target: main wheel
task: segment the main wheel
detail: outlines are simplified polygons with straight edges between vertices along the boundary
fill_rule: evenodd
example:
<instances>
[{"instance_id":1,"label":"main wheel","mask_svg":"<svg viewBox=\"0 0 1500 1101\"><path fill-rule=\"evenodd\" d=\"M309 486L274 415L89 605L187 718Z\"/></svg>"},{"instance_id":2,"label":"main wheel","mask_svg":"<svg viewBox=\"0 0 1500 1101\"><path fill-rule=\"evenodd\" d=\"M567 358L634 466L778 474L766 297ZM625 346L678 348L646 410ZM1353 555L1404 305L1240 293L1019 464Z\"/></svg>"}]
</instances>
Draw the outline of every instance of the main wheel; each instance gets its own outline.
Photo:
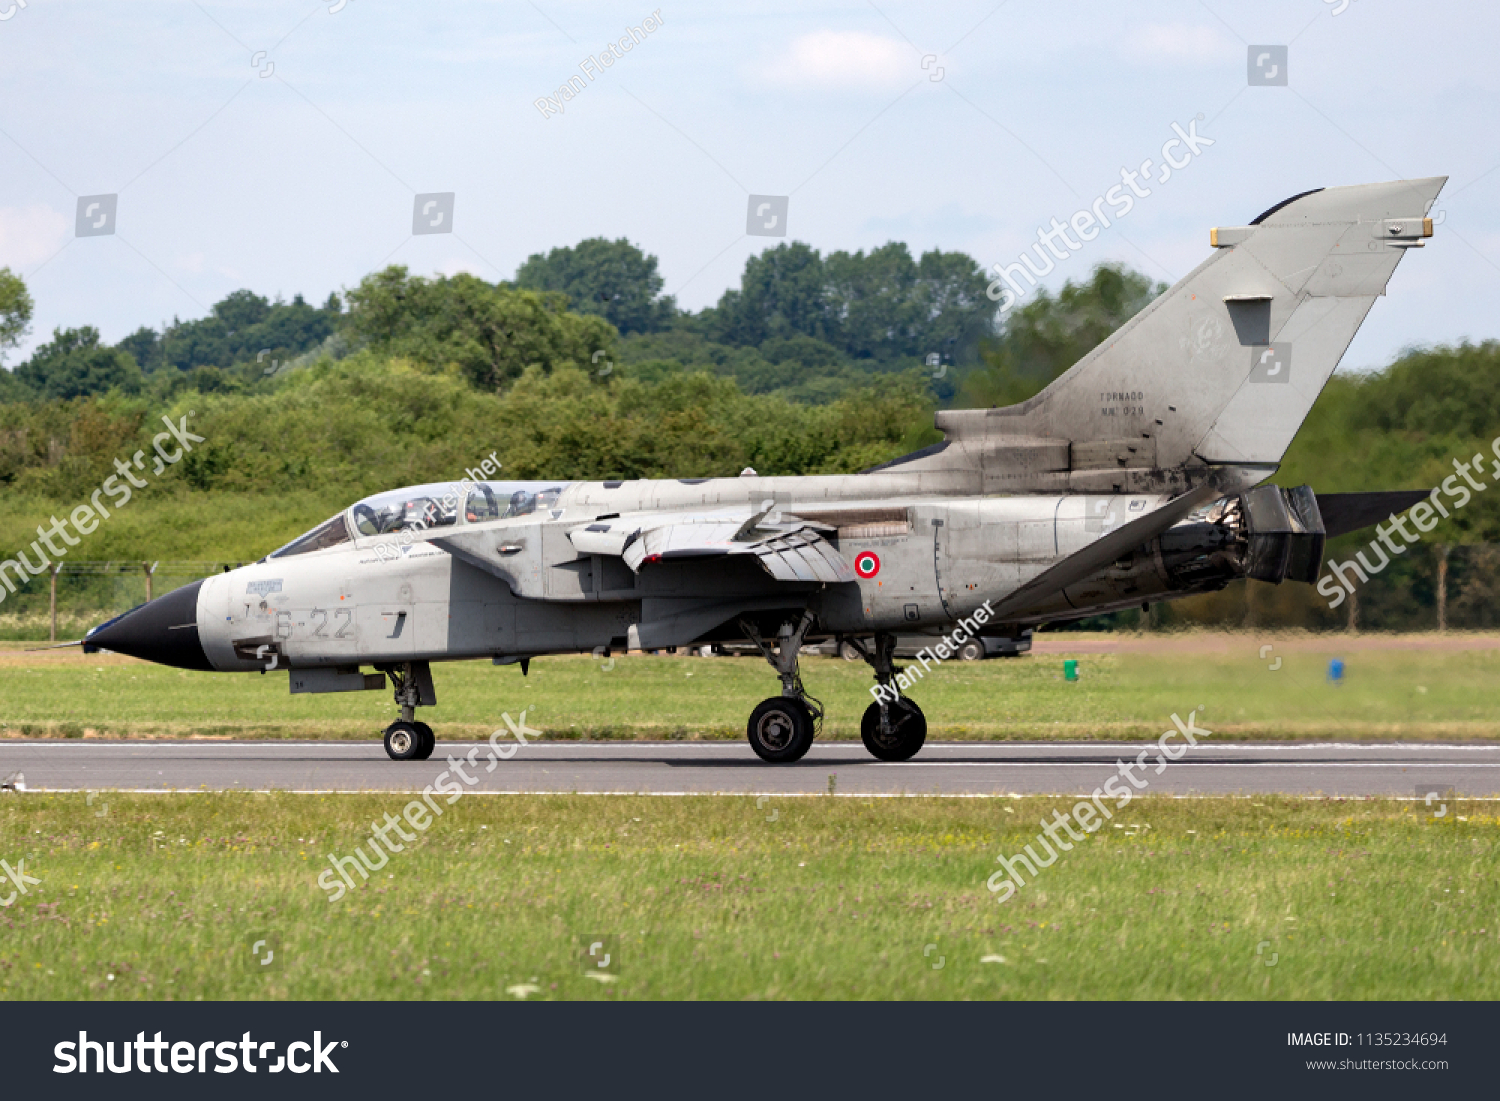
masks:
<instances>
[{"instance_id":1,"label":"main wheel","mask_svg":"<svg viewBox=\"0 0 1500 1101\"><path fill-rule=\"evenodd\" d=\"M413 723L422 739L421 747L414 759L421 760L429 760L436 747L435 735L431 727L423 722L418 721Z\"/></svg>"},{"instance_id":2,"label":"main wheel","mask_svg":"<svg viewBox=\"0 0 1500 1101\"><path fill-rule=\"evenodd\" d=\"M853 662L863 660L864 654L850 642L842 642L839 647L839 655L846 661Z\"/></svg>"},{"instance_id":3,"label":"main wheel","mask_svg":"<svg viewBox=\"0 0 1500 1101\"><path fill-rule=\"evenodd\" d=\"M957 655L962 661L975 661L982 660L985 656L985 647L979 640L971 639L963 644L959 649Z\"/></svg>"},{"instance_id":4,"label":"main wheel","mask_svg":"<svg viewBox=\"0 0 1500 1101\"><path fill-rule=\"evenodd\" d=\"M387 727L384 736L384 745L389 757L394 760L412 760L421 759L421 751L425 743L417 724L398 721Z\"/></svg>"},{"instance_id":5,"label":"main wheel","mask_svg":"<svg viewBox=\"0 0 1500 1101\"><path fill-rule=\"evenodd\" d=\"M752 748L762 760L773 763L788 763L796 761L806 754L812 743L814 733L812 716L804 703L797 698L773 697L762 702L752 712L747 727L747 735Z\"/></svg>"},{"instance_id":6,"label":"main wheel","mask_svg":"<svg viewBox=\"0 0 1500 1101\"><path fill-rule=\"evenodd\" d=\"M884 761L905 761L916 755L925 742L927 727L925 716L915 702L902 696L896 703L887 705L887 725L882 729L880 703L873 703L866 709L861 722L861 737L866 748L875 757Z\"/></svg>"}]
</instances>

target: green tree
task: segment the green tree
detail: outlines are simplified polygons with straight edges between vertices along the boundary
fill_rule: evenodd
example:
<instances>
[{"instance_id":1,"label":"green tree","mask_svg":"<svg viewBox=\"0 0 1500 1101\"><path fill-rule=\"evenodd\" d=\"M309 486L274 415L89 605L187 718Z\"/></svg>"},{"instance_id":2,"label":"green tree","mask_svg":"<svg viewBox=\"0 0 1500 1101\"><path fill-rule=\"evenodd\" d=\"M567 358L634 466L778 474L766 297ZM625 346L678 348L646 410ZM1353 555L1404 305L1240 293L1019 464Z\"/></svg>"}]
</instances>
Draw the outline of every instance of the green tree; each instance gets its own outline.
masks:
<instances>
[{"instance_id":1,"label":"green tree","mask_svg":"<svg viewBox=\"0 0 1500 1101\"><path fill-rule=\"evenodd\" d=\"M252 365L247 373L257 377L265 372L272 361L282 362L315 349L339 328L342 304L334 294L322 308L312 307L298 293L290 303L279 300L273 302L244 288L231 293L213 306L208 317L183 322L176 319L161 332L142 326L115 346L130 353L145 372L152 373L169 366L185 373L204 367L225 369L238 365Z\"/></svg>"},{"instance_id":2,"label":"green tree","mask_svg":"<svg viewBox=\"0 0 1500 1101\"><path fill-rule=\"evenodd\" d=\"M915 261L905 244L893 241L868 252L834 252L825 258L804 242L784 243L747 260L739 289L727 291L709 317L711 334L723 343L764 347L766 341L802 337L820 340L853 358L884 362L938 355L947 363L971 362L981 339L993 334L995 307L985 294L986 281L980 266L965 253L931 250Z\"/></svg>"},{"instance_id":3,"label":"green tree","mask_svg":"<svg viewBox=\"0 0 1500 1101\"><path fill-rule=\"evenodd\" d=\"M1055 297L1043 287L1029 303L1010 312L1000 336L981 351L982 366L966 374L961 390L960 404L971 407L1012 405L1032 397L1082 358L1168 288L1141 273L1119 264L1100 264L1084 284L1067 281Z\"/></svg>"},{"instance_id":4,"label":"green tree","mask_svg":"<svg viewBox=\"0 0 1500 1101\"><path fill-rule=\"evenodd\" d=\"M162 342L158 333L148 326L142 326L119 342L116 346L119 350L127 352L133 357L144 372L153 372L163 364Z\"/></svg>"},{"instance_id":5,"label":"green tree","mask_svg":"<svg viewBox=\"0 0 1500 1101\"><path fill-rule=\"evenodd\" d=\"M783 243L747 260L739 288L726 291L714 309L710 322L714 338L726 344L756 347L769 338L802 335L823 339L836 334L837 324L826 299L824 264L819 252L803 242Z\"/></svg>"},{"instance_id":6,"label":"green tree","mask_svg":"<svg viewBox=\"0 0 1500 1101\"><path fill-rule=\"evenodd\" d=\"M30 400L34 395L24 383L18 379L13 371L0 366L0 405Z\"/></svg>"},{"instance_id":7,"label":"green tree","mask_svg":"<svg viewBox=\"0 0 1500 1101\"><path fill-rule=\"evenodd\" d=\"M70 399L117 390L136 394L144 381L139 367L129 353L101 344L98 331L89 325L76 329L56 329L52 341L38 347L30 360L16 369L17 378L45 399Z\"/></svg>"},{"instance_id":8,"label":"green tree","mask_svg":"<svg viewBox=\"0 0 1500 1101\"><path fill-rule=\"evenodd\" d=\"M374 350L434 367L456 366L478 388L495 391L518 378L528 366L538 366L548 372L569 362L589 369L597 352L608 352L618 334L603 317L578 315L565 309L566 298L562 294L497 287L466 273L433 279L409 275L405 267L397 265L368 276L348 294L350 330Z\"/></svg>"},{"instance_id":9,"label":"green tree","mask_svg":"<svg viewBox=\"0 0 1500 1101\"><path fill-rule=\"evenodd\" d=\"M913 354L925 319L914 292L918 268L904 243L891 242L866 254L861 250L852 254L841 251L830 254L824 262L823 296L829 313L829 336L853 357L876 359Z\"/></svg>"},{"instance_id":10,"label":"green tree","mask_svg":"<svg viewBox=\"0 0 1500 1101\"><path fill-rule=\"evenodd\" d=\"M568 296L569 308L577 313L601 316L613 324L620 333L653 332L668 327L676 314L674 298L660 296L665 282L657 270L658 258L644 253L625 238L612 241L599 237L587 239L572 247L553 248L548 254L534 253L518 269L514 282L518 288L546 292L559 292Z\"/></svg>"},{"instance_id":11,"label":"green tree","mask_svg":"<svg viewBox=\"0 0 1500 1101\"><path fill-rule=\"evenodd\" d=\"M962 252L944 252L934 249L922 254L918 262L913 294L922 320L914 353L923 356L937 352L945 363L962 364L973 362L983 341L994 337L996 331L997 309L986 293L987 279L983 269L973 258Z\"/></svg>"},{"instance_id":12,"label":"green tree","mask_svg":"<svg viewBox=\"0 0 1500 1101\"><path fill-rule=\"evenodd\" d=\"M17 347L27 334L33 314L34 303L22 279L6 267L0 267L0 365L4 362L5 353Z\"/></svg>"}]
</instances>

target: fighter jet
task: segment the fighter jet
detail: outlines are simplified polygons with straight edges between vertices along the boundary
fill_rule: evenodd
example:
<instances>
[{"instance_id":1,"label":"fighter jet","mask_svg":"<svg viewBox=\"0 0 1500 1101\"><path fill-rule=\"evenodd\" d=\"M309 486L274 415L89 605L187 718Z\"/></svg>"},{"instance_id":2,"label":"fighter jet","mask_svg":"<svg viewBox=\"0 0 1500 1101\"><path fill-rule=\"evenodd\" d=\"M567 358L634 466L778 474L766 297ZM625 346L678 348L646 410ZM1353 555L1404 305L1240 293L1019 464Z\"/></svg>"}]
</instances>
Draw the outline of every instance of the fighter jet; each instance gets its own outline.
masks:
<instances>
[{"instance_id":1,"label":"fighter jet","mask_svg":"<svg viewBox=\"0 0 1500 1101\"><path fill-rule=\"evenodd\" d=\"M292 693L393 690L401 715L383 734L391 759L426 759L436 743L416 709L436 703L431 663L481 658L522 667L540 655L753 642L780 680L780 691L753 707L746 729L752 750L767 763L792 763L808 752L824 713L801 679L798 652L808 642L850 643L870 665L879 690L860 722L864 746L880 760L907 761L924 745L927 722L893 656L897 635L940 634L957 623L981 634L1018 637L1029 628L1216 590L1233 580L1316 582L1325 537L1374 521L1392 496L1319 502L1309 487L1283 488L1269 483L1299 427L1403 255L1433 234L1429 213L1446 177L1310 190L1279 203L1245 225L1213 228L1205 260L1034 398L1012 407L938 411L943 441L855 475L570 482L467 481L405 488L363 499L258 562L186 586L93 629L83 644L187 669L287 673Z\"/></svg>"}]
</instances>

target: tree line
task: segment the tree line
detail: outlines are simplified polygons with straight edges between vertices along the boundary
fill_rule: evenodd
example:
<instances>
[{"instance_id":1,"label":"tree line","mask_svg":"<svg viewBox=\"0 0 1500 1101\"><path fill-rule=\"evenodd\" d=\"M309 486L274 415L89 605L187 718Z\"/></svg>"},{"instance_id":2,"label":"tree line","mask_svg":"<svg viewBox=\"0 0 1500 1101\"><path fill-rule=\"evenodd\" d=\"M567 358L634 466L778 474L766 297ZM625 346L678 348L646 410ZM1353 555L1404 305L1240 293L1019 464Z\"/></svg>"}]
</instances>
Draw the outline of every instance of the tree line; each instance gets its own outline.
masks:
<instances>
[{"instance_id":1,"label":"tree line","mask_svg":"<svg viewBox=\"0 0 1500 1101\"><path fill-rule=\"evenodd\" d=\"M109 392L168 394L185 386L205 392L254 389L283 372L365 348L434 366L458 368L475 387L499 392L533 364L547 371L565 362L593 366L602 358L656 378L675 369L695 369L733 378L746 393L785 392L796 401L826 402L875 375L920 371L930 363L958 369L978 362L983 340L995 334L996 312L978 262L963 253L932 250L915 259L904 244L892 242L870 251L822 253L801 242L784 243L747 261L739 287L727 290L716 305L696 312L681 310L664 290L657 259L626 240L596 238L528 257L511 280L491 283L469 274L426 278L397 265L368 275L356 286L313 307L300 294L287 303L240 289L213 305L206 317L140 328L111 346L94 327L59 328L23 364L0 378L0 401L74 398ZM7 271L0 275L0 355L17 345L30 323L32 303L19 279ZM935 400L953 396L953 383L946 369L926 372Z\"/></svg>"}]
</instances>

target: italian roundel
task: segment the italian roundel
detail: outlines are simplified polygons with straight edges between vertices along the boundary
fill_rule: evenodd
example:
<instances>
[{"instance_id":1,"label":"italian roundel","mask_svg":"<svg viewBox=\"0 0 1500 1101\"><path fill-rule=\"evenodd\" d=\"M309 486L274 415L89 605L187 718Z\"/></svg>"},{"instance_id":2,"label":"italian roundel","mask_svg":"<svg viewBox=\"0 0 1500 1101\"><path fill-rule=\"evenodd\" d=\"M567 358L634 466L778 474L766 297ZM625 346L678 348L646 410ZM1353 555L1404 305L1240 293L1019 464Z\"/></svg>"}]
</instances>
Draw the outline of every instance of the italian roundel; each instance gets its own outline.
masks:
<instances>
[{"instance_id":1,"label":"italian roundel","mask_svg":"<svg viewBox=\"0 0 1500 1101\"><path fill-rule=\"evenodd\" d=\"M874 553L869 551L859 552L854 561L854 569L858 576L866 579L874 577L879 572L881 565L879 557Z\"/></svg>"}]
</instances>

